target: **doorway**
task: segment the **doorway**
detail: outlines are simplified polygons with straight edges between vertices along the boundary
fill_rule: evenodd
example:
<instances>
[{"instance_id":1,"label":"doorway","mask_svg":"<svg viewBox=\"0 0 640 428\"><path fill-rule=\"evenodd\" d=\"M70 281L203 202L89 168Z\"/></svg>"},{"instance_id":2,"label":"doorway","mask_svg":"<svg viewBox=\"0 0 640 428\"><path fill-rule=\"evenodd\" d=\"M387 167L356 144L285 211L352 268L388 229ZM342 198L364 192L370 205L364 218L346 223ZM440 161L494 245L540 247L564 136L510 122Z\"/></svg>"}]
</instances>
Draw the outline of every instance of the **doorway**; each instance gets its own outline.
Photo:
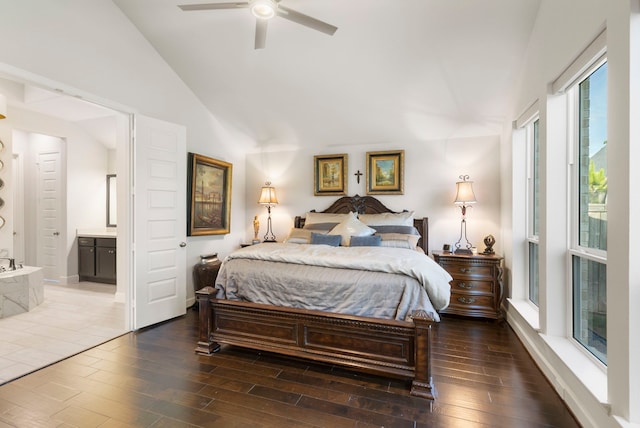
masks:
<instances>
[{"instance_id":1,"label":"doorway","mask_svg":"<svg viewBox=\"0 0 640 428\"><path fill-rule=\"evenodd\" d=\"M61 200L65 200L60 211L61 224L59 238L62 244L59 285L77 284L77 230L83 226L82 218L100 219L100 224L107 228L106 188L108 173L117 174L117 263L117 286L115 301L125 304L125 325L128 331L184 314L186 310L186 148L186 129L182 126L134 114L121 106L113 108L104 105L115 105L103 100L98 104L65 93L24 84L22 90L12 92L21 98L7 101L17 114L2 122L13 130L42 135L61 135ZM87 178L90 163L103 161L116 168L102 173L99 184L92 185ZM110 137L115 143L107 155L96 156L89 153L90 145L86 142ZM87 214L89 210L99 206L100 214ZM23 194L32 189L26 181ZM25 245L25 260L29 258L27 245ZM3 79L0 78L0 93L3 88ZM175 201L170 207L166 201ZM82 112L86 108L90 113Z\"/></svg>"},{"instance_id":2,"label":"doorway","mask_svg":"<svg viewBox=\"0 0 640 428\"><path fill-rule=\"evenodd\" d=\"M14 227L13 234L14 250L12 254L17 264L42 267L44 279L48 283L66 283L65 279L61 281L64 263L63 256L66 252L64 248L65 222L63 207L66 201L63 191L66 187L64 182L66 175L62 169L65 143L62 138L36 133L14 130L12 134L13 165L12 184L14 201L13 208Z\"/></svg>"},{"instance_id":3,"label":"doorway","mask_svg":"<svg viewBox=\"0 0 640 428\"><path fill-rule=\"evenodd\" d=\"M45 118L40 114L24 111L11 124L11 181L13 201L13 256L18 264L42 267L45 280L44 301L28 312L0 319L0 334L3 338L5 352L0 357L0 384L13 379L130 331L126 298L128 283L121 284L122 291L119 296L115 285L111 285L78 281L77 266L78 256L76 230L85 227L106 227L106 175L117 170L115 149L111 150L92 139L81 125ZM57 129L65 129L64 138L52 135ZM112 118L113 128L117 127L116 120Z\"/></svg>"}]
</instances>

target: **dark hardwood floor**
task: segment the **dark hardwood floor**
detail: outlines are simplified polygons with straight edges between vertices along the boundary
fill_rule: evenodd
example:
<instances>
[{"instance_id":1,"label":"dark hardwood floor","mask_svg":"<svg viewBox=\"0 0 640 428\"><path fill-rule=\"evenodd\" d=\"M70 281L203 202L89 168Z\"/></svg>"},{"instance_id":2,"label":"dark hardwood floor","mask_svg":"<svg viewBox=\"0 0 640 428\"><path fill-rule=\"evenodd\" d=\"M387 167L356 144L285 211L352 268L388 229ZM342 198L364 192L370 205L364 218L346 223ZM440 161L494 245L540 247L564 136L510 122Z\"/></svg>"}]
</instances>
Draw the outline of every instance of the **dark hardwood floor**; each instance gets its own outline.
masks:
<instances>
[{"instance_id":1,"label":"dark hardwood floor","mask_svg":"<svg viewBox=\"0 0 640 428\"><path fill-rule=\"evenodd\" d=\"M435 329L433 368L437 399L433 402L409 396L407 382L360 374L333 367L313 364L230 347L211 357L198 356L193 352L197 336L197 312L190 308L186 316L134 333L128 334L0 387L0 427L247 427L579 427L561 400L530 358L508 325L487 321L446 317Z\"/></svg>"}]
</instances>

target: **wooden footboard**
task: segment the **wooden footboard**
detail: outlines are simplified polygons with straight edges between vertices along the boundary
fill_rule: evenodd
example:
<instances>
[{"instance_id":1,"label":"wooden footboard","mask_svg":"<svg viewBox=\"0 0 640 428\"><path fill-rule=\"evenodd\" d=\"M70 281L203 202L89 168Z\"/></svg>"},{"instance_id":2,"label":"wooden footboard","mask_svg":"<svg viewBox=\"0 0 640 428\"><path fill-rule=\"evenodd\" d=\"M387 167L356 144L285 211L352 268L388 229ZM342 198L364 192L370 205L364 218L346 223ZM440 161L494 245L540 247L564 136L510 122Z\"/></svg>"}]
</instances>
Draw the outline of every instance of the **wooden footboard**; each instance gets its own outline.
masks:
<instances>
[{"instance_id":1,"label":"wooden footboard","mask_svg":"<svg viewBox=\"0 0 640 428\"><path fill-rule=\"evenodd\" d=\"M259 304L216 299L214 287L205 287L197 292L200 322L199 340L195 352L207 356L219 350L221 344L227 344L347 367L359 371L398 378L412 379L411 395L434 400L434 388L432 383L430 353L431 349L431 326L433 322L423 311L413 313L413 322L386 320Z\"/></svg>"}]
</instances>

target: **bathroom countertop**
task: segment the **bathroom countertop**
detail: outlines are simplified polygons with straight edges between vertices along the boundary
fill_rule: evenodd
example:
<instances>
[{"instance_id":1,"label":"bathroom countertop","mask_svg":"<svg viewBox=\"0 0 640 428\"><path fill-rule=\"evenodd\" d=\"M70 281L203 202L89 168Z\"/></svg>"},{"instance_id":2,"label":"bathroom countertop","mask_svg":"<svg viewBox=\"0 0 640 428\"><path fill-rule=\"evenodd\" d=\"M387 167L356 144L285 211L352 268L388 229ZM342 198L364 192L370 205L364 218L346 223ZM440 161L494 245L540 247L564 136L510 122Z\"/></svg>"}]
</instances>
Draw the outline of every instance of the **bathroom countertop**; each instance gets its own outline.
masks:
<instances>
[{"instance_id":1,"label":"bathroom countertop","mask_svg":"<svg viewBox=\"0 0 640 428\"><path fill-rule=\"evenodd\" d=\"M117 232L115 228L96 228L94 229L77 229L77 236L80 237L106 238L117 238Z\"/></svg>"}]
</instances>

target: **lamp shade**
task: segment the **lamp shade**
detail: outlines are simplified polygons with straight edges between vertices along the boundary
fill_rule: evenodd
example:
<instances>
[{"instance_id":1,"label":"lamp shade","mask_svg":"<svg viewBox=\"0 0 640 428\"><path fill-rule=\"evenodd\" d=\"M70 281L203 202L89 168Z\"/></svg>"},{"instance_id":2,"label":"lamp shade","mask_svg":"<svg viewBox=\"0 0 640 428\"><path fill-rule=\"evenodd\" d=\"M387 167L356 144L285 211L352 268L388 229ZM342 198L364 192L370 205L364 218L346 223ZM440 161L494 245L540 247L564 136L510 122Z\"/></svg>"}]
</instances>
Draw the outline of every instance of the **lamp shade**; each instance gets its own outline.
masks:
<instances>
[{"instance_id":1,"label":"lamp shade","mask_svg":"<svg viewBox=\"0 0 640 428\"><path fill-rule=\"evenodd\" d=\"M456 183L457 191L454 203L460 205L466 205L476 203L476 198L472 188L473 181L468 181L469 175L462 175L459 177L463 180Z\"/></svg>"},{"instance_id":2,"label":"lamp shade","mask_svg":"<svg viewBox=\"0 0 640 428\"><path fill-rule=\"evenodd\" d=\"M269 185L272 184L268 182L262 187L260 197L258 203L271 206L272 205L278 204L275 188Z\"/></svg>"}]
</instances>

